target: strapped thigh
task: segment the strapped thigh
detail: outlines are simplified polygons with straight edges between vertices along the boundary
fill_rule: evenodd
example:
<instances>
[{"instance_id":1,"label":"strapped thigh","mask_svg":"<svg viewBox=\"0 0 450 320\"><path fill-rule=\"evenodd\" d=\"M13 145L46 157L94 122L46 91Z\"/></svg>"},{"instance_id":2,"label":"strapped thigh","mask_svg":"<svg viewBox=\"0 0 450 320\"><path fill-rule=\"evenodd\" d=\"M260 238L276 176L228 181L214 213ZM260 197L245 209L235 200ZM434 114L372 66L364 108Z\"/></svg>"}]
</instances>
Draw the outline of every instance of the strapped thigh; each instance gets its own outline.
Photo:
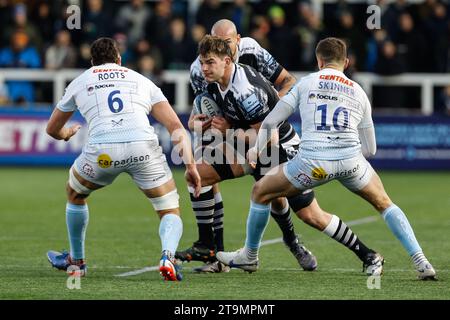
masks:
<instances>
[{"instance_id":1,"label":"strapped thigh","mask_svg":"<svg viewBox=\"0 0 450 320\"><path fill-rule=\"evenodd\" d=\"M149 198L150 202L152 203L155 210L158 211L173 209L179 208L179 196L176 189L175 189L160 197L153 198Z\"/></svg>"},{"instance_id":2,"label":"strapped thigh","mask_svg":"<svg viewBox=\"0 0 450 320\"><path fill-rule=\"evenodd\" d=\"M92 190L81 184L74 174L73 172L74 168L74 166L72 166L69 171L69 184L71 188L79 194L83 194L88 195L95 190Z\"/></svg>"}]
</instances>

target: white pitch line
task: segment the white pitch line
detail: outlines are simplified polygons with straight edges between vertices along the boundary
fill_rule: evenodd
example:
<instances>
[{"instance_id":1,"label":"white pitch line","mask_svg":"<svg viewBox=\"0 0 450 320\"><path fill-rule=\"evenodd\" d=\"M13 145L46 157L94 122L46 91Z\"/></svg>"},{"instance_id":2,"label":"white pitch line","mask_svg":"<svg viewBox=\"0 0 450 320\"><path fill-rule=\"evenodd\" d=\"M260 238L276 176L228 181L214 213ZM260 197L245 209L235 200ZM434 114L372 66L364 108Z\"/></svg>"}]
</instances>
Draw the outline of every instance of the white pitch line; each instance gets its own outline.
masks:
<instances>
[{"instance_id":1,"label":"white pitch line","mask_svg":"<svg viewBox=\"0 0 450 320\"><path fill-rule=\"evenodd\" d=\"M115 276L120 277L124 277L138 275L146 272L155 271L159 270L159 266L153 266L151 267L147 267L140 269L128 272L115 275ZM349 226L353 226L372 222L376 221L380 218L377 216L369 216L367 217L350 221L346 224ZM261 246L263 246L282 242L283 240L281 237L279 238L272 239L268 240L265 240L261 242Z\"/></svg>"},{"instance_id":2,"label":"white pitch line","mask_svg":"<svg viewBox=\"0 0 450 320\"><path fill-rule=\"evenodd\" d=\"M351 226L363 224L373 222L378 220L379 218L379 216L369 216L367 217L350 221L347 224L346 222L347 226Z\"/></svg>"},{"instance_id":3,"label":"white pitch line","mask_svg":"<svg viewBox=\"0 0 450 320\"><path fill-rule=\"evenodd\" d=\"M118 277L123 277L132 276L147 272L159 270L159 266L154 266L150 267L147 267L133 271L128 272L115 275Z\"/></svg>"}]
</instances>

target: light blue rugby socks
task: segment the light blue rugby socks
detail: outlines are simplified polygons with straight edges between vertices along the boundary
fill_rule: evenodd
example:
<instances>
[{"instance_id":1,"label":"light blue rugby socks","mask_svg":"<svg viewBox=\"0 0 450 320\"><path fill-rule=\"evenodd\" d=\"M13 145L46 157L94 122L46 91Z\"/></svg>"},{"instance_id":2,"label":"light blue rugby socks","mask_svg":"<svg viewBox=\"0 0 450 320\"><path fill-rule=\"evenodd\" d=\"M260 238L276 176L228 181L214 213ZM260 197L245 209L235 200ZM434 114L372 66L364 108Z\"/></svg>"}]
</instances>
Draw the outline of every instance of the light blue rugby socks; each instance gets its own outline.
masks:
<instances>
[{"instance_id":1,"label":"light blue rugby socks","mask_svg":"<svg viewBox=\"0 0 450 320\"><path fill-rule=\"evenodd\" d=\"M76 260L81 259L85 259L85 241L86 229L88 224L89 218L89 212L87 204L83 205L78 205L67 203L66 208L66 221L68 232L70 244L70 254L71 258Z\"/></svg>"},{"instance_id":2,"label":"light blue rugby socks","mask_svg":"<svg viewBox=\"0 0 450 320\"><path fill-rule=\"evenodd\" d=\"M244 249L248 259L253 260L258 259L258 252L263 234L268 223L270 215L270 204L267 205L255 203L256 202L251 201L250 209L247 221L247 229L245 245L245 249Z\"/></svg>"},{"instance_id":3,"label":"light blue rugby socks","mask_svg":"<svg viewBox=\"0 0 450 320\"><path fill-rule=\"evenodd\" d=\"M183 226L181 218L178 215L171 213L164 215L160 221L159 232L160 240L161 238L162 251L169 251L170 255L174 255L181 237L182 236Z\"/></svg>"},{"instance_id":4,"label":"light blue rugby socks","mask_svg":"<svg viewBox=\"0 0 450 320\"><path fill-rule=\"evenodd\" d=\"M418 253L423 252L414 234L414 232L405 214L399 207L393 204L382 212L382 216L385 221L392 232L402 244L403 246L411 257Z\"/></svg>"}]
</instances>

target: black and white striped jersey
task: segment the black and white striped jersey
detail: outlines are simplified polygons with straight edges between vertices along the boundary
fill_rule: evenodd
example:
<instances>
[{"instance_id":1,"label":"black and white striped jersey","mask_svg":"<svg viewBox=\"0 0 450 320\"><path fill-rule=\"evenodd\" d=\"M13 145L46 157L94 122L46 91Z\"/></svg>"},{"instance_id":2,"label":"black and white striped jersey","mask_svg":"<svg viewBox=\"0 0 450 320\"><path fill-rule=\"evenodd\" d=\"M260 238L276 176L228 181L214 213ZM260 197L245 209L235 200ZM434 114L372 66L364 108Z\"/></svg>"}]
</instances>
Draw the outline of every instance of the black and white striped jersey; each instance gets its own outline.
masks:
<instances>
[{"instance_id":1,"label":"black and white striped jersey","mask_svg":"<svg viewBox=\"0 0 450 320\"><path fill-rule=\"evenodd\" d=\"M281 72L283 68L268 51L263 48L253 39L249 37L245 37L240 40L238 47L237 61L234 62L248 65L254 68L273 84ZM202 75L199 57L191 64L190 71L190 83L195 95L197 95L206 90L207 83Z\"/></svg>"},{"instance_id":2,"label":"black and white striped jersey","mask_svg":"<svg viewBox=\"0 0 450 320\"><path fill-rule=\"evenodd\" d=\"M247 65L241 64L233 64L233 68L231 78L227 88L223 92L217 83L211 83L207 85L207 91L218 105L225 117L231 124L234 128L249 129L251 125L262 122L274 107L279 99L277 92L267 80L253 68ZM295 130L288 122L284 121L279 127L279 131L280 143L283 143L295 136Z\"/></svg>"}]
</instances>

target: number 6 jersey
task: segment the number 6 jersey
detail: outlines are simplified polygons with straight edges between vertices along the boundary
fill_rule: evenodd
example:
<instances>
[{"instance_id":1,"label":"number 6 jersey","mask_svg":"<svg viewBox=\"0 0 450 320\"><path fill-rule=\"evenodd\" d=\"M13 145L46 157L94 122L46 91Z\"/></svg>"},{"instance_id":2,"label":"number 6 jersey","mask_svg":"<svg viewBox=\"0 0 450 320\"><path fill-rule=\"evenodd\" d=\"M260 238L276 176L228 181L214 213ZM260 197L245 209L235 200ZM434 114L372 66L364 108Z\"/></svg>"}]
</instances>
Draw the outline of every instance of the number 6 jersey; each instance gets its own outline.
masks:
<instances>
[{"instance_id":1,"label":"number 6 jersey","mask_svg":"<svg viewBox=\"0 0 450 320\"><path fill-rule=\"evenodd\" d=\"M302 123L302 131L300 149L300 157L323 160L338 160L351 158L361 153L361 146L358 129L373 127L370 102L362 88L355 82L349 79L340 71L328 67L318 72L309 75L301 79L281 100L286 103L294 110L298 107Z\"/></svg>"},{"instance_id":2,"label":"number 6 jersey","mask_svg":"<svg viewBox=\"0 0 450 320\"><path fill-rule=\"evenodd\" d=\"M66 89L65 94L56 107L63 112L71 112L78 109L87 122L89 131L89 138L88 143L114 143L149 140L158 140L153 128L149 123L148 116L153 105L159 102L167 100L160 89L151 81L133 70L111 63L98 66L93 66L71 82Z\"/></svg>"}]
</instances>

